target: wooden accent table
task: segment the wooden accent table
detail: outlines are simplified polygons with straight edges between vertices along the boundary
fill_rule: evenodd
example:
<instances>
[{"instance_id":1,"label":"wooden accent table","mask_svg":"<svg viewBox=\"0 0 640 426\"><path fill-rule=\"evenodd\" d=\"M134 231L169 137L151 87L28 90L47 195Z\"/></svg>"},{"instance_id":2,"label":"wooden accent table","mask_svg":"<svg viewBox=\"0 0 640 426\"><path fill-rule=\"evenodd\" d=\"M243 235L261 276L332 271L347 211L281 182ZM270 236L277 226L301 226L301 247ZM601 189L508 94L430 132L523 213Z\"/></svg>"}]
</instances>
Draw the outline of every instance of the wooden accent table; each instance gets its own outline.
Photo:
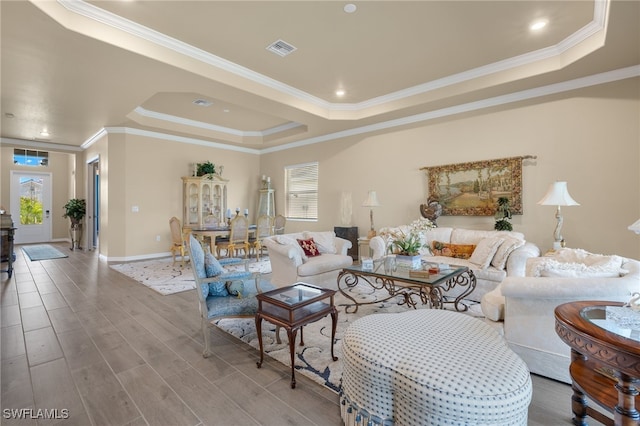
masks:
<instances>
[{"instance_id":1,"label":"wooden accent table","mask_svg":"<svg viewBox=\"0 0 640 426\"><path fill-rule=\"evenodd\" d=\"M262 365L264 352L261 328L263 319L286 329L289 341L291 364L291 388L295 388L295 342L298 329L300 329L300 346L304 346L302 326L314 322L330 314L332 318L331 355L333 362L338 359L334 354L334 345L337 322L337 310L334 305L335 290L321 288L308 284L299 282L291 286L280 288L266 292L257 294L258 307L255 319L260 351L260 360L256 363L259 369Z\"/></svg>"},{"instance_id":2,"label":"wooden accent table","mask_svg":"<svg viewBox=\"0 0 640 426\"><path fill-rule=\"evenodd\" d=\"M555 308L556 331L560 338L571 347L571 362L570 369L573 393L572 399L573 423L580 426L587 425L585 417L589 416L606 425L638 425L640 421L640 414L637 409L640 380L640 339L638 331L621 327L619 321L613 322L613 309L618 309L622 304L618 302L592 301L582 301L563 304ZM613 419L587 405L586 397L590 398L613 415Z\"/></svg>"}]
</instances>

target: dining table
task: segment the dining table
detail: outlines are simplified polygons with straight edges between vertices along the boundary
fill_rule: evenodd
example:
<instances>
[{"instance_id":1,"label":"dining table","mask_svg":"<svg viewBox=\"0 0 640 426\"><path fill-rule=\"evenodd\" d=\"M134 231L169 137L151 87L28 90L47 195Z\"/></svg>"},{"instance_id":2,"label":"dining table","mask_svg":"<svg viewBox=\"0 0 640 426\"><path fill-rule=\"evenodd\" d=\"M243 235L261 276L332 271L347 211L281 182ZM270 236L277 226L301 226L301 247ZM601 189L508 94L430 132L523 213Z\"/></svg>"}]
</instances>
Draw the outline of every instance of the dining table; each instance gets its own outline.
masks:
<instances>
[{"instance_id":1,"label":"dining table","mask_svg":"<svg viewBox=\"0 0 640 426\"><path fill-rule=\"evenodd\" d=\"M204 243L208 238L209 240L210 251L214 256L217 254L216 247L216 237L228 237L230 233L230 225L225 225L223 226L192 227L185 227L184 234L191 233L193 234L195 238ZM249 229L248 231L250 236L256 233L257 226L255 224L249 225Z\"/></svg>"}]
</instances>

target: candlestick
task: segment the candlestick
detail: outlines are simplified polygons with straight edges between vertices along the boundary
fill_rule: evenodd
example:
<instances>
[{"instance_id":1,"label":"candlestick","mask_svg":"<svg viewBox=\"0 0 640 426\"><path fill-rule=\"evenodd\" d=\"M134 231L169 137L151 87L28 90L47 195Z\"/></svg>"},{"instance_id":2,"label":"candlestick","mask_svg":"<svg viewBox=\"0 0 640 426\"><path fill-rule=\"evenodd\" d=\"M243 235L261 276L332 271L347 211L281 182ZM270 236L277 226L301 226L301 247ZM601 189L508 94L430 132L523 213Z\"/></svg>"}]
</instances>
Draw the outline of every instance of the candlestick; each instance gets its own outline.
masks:
<instances>
[{"instance_id":1,"label":"candlestick","mask_svg":"<svg viewBox=\"0 0 640 426\"><path fill-rule=\"evenodd\" d=\"M248 208L245 208L244 211L244 215L247 219L249 214Z\"/></svg>"}]
</instances>

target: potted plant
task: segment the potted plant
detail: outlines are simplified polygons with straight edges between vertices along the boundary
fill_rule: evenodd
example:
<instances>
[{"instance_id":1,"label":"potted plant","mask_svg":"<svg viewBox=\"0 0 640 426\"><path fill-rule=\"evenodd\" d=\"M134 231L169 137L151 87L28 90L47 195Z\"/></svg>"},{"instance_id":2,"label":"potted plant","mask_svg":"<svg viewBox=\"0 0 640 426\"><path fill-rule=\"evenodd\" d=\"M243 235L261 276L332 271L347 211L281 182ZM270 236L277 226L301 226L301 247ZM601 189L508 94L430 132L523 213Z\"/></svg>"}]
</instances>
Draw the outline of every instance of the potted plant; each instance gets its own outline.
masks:
<instances>
[{"instance_id":1,"label":"potted plant","mask_svg":"<svg viewBox=\"0 0 640 426\"><path fill-rule=\"evenodd\" d=\"M69 218L71 223L70 230L70 235L72 243L71 249L80 248L80 243L82 236L82 220L86 214L86 201L83 199L72 198L63 207L65 211L63 218Z\"/></svg>"},{"instance_id":2,"label":"potted plant","mask_svg":"<svg viewBox=\"0 0 640 426\"><path fill-rule=\"evenodd\" d=\"M198 163L197 168L197 176L203 176L207 174L214 174L215 172L215 165L209 161L208 161L204 163Z\"/></svg>"},{"instance_id":3,"label":"potted plant","mask_svg":"<svg viewBox=\"0 0 640 426\"><path fill-rule=\"evenodd\" d=\"M495 230L504 231L513 231L513 226L509 221L512 217L510 210L510 200L506 197L498 197L498 207L495 216L496 221L494 228Z\"/></svg>"},{"instance_id":4,"label":"potted plant","mask_svg":"<svg viewBox=\"0 0 640 426\"><path fill-rule=\"evenodd\" d=\"M382 233L383 238L385 238L390 242L389 251L396 254L396 260L399 265L405 265L415 269L421 267L421 260L420 249L429 246L424 243L426 239L423 233L431 229L436 226L429 220L424 218L416 220L410 224L406 231L400 230Z\"/></svg>"}]
</instances>

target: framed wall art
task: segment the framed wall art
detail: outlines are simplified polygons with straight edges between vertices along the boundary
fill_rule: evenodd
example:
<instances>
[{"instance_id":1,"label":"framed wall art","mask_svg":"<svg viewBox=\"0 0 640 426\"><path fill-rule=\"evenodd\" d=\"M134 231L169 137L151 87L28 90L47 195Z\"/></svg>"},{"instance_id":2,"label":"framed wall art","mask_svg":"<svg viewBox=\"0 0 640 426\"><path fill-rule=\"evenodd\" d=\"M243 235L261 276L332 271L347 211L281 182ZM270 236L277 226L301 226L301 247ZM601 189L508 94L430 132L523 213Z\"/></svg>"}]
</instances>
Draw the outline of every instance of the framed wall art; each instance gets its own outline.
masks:
<instances>
[{"instance_id":1,"label":"framed wall art","mask_svg":"<svg viewBox=\"0 0 640 426\"><path fill-rule=\"evenodd\" d=\"M514 157L502 159L490 160L420 168L426 171L428 178L429 198L437 198L442 207L442 215L475 216L490 216L495 214L499 197L506 197L510 200L511 214L522 214L522 161L524 157Z\"/></svg>"}]
</instances>

